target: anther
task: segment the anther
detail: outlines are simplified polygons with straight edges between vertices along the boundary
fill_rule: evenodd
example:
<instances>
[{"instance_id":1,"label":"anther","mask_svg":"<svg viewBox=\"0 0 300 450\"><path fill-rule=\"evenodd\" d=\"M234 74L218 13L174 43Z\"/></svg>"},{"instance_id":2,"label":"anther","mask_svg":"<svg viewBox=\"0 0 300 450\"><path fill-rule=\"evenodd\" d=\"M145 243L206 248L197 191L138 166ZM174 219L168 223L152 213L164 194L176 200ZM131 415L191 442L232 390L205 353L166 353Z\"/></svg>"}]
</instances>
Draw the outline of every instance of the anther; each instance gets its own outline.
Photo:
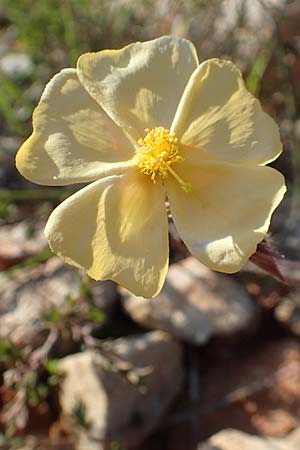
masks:
<instances>
[{"instance_id":1,"label":"anther","mask_svg":"<svg viewBox=\"0 0 300 450\"><path fill-rule=\"evenodd\" d=\"M174 170L171 166L176 162L184 161L183 160L179 153L178 139L176 138L175 134L162 127L157 127L151 130L146 128L146 134L145 138L141 138L137 141L141 148L136 153L134 158L140 171L145 174L150 176L151 179L155 184L157 175L165 179L169 173L179 182L183 190L190 193L191 188L191 184L183 181Z\"/></svg>"}]
</instances>

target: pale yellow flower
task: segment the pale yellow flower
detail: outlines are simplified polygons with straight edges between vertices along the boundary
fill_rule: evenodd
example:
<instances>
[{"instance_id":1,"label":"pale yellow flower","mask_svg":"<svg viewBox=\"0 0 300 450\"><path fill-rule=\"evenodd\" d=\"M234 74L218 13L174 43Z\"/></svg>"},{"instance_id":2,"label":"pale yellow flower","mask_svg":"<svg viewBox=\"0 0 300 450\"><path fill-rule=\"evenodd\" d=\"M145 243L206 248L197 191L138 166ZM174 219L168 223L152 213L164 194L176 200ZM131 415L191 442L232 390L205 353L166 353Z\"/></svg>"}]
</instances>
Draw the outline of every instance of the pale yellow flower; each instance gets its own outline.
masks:
<instances>
[{"instance_id":1,"label":"pale yellow flower","mask_svg":"<svg viewBox=\"0 0 300 450\"><path fill-rule=\"evenodd\" d=\"M180 235L193 255L210 268L227 273L237 272L254 252L268 230L272 213L281 201L285 191L284 178L279 172L265 165L278 157L282 148L276 123L261 109L259 102L246 89L239 70L229 61L212 59L199 64L195 49L189 41L173 37L162 37L153 41L132 44L120 50L108 50L81 55L76 69L64 69L49 82L33 115L33 133L17 153L17 167L26 178L37 183L56 186L92 182L57 206L49 218L45 232L53 251L74 266L85 268L91 277L98 280L111 279L126 287L137 295L152 297L160 292L166 276L168 265L168 222L164 202L168 198L173 219Z\"/></svg>"}]
</instances>

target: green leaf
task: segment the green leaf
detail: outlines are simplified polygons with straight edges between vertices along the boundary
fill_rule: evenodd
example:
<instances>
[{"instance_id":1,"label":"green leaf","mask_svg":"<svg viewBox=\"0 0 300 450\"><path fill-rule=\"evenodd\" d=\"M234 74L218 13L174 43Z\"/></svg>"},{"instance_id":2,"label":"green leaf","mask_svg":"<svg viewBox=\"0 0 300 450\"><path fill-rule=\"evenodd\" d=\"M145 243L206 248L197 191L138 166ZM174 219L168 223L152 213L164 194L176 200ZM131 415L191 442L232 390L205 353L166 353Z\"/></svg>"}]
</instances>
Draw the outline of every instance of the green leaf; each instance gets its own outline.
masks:
<instances>
[{"instance_id":1,"label":"green leaf","mask_svg":"<svg viewBox=\"0 0 300 450\"><path fill-rule=\"evenodd\" d=\"M62 316L61 312L58 307L54 306L53 308L44 315L45 320L46 320L51 323L56 324L60 322L62 318Z\"/></svg>"},{"instance_id":2,"label":"green leaf","mask_svg":"<svg viewBox=\"0 0 300 450\"><path fill-rule=\"evenodd\" d=\"M95 307L90 307L86 313L85 317L89 320L95 322L104 322L106 319L106 315L100 310Z\"/></svg>"},{"instance_id":3,"label":"green leaf","mask_svg":"<svg viewBox=\"0 0 300 450\"><path fill-rule=\"evenodd\" d=\"M53 375L58 376L58 377L62 375L62 372L60 368L60 364L59 359L48 359L44 364L45 369L49 374Z\"/></svg>"},{"instance_id":4,"label":"green leaf","mask_svg":"<svg viewBox=\"0 0 300 450\"><path fill-rule=\"evenodd\" d=\"M93 296L91 288L89 284L85 282L82 282L80 285L80 294L89 299L92 299Z\"/></svg>"}]
</instances>

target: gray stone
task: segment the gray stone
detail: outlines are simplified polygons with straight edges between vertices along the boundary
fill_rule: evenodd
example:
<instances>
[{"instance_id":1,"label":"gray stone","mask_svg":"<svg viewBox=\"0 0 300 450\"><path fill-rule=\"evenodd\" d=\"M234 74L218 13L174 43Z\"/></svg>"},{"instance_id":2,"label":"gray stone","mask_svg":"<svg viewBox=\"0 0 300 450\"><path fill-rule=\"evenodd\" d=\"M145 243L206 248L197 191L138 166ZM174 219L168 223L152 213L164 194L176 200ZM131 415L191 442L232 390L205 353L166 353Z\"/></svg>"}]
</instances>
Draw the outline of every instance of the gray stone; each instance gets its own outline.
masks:
<instances>
[{"instance_id":1,"label":"gray stone","mask_svg":"<svg viewBox=\"0 0 300 450\"><path fill-rule=\"evenodd\" d=\"M197 450L299 450L300 444L300 429L294 431L284 439L278 439L251 435L238 430L231 429L227 429L221 431L214 435L205 443L199 445Z\"/></svg>"},{"instance_id":2,"label":"gray stone","mask_svg":"<svg viewBox=\"0 0 300 450\"><path fill-rule=\"evenodd\" d=\"M37 254L46 249L48 245L43 232L43 224L35 224L33 229L26 221L11 225L3 225L0 229L0 270L6 268L6 265L10 266L23 259Z\"/></svg>"},{"instance_id":3,"label":"gray stone","mask_svg":"<svg viewBox=\"0 0 300 450\"><path fill-rule=\"evenodd\" d=\"M73 432L80 431L74 419L76 410L80 407L84 414L84 418L87 425L85 439L109 446L111 442L118 442L127 449L135 448L157 427L181 388L183 380L182 351L180 344L175 341L166 333L159 331L155 331L140 335L117 339L113 341L106 341L104 352L88 351L68 356L60 361L60 367L65 375L61 385L60 403L63 417ZM81 429L80 436L81 445L77 448L82 448L83 435Z\"/></svg>"},{"instance_id":4,"label":"gray stone","mask_svg":"<svg viewBox=\"0 0 300 450\"><path fill-rule=\"evenodd\" d=\"M34 268L23 269L19 271L11 278L4 276L0 277L0 339L9 339L19 346L29 345L33 347L40 346L49 330L49 325L46 321L46 316L54 307L63 311L66 306L68 295L77 298L80 293L81 278L79 270L65 264L60 258L53 257L46 264L42 264ZM92 297L91 306L95 302L94 306L106 314L111 314L118 299L116 288L112 283L90 283Z\"/></svg>"},{"instance_id":5,"label":"gray stone","mask_svg":"<svg viewBox=\"0 0 300 450\"><path fill-rule=\"evenodd\" d=\"M145 299L134 295L124 290L123 305L128 314L138 323L147 328L155 328L164 330L181 339L196 344L204 344L213 336L221 336L230 335L247 328L255 316L256 309L246 291L229 275L224 275L210 270L201 264L192 256L178 263L174 264L170 267L165 284L161 293L155 299Z\"/></svg>"},{"instance_id":6,"label":"gray stone","mask_svg":"<svg viewBox=\"0 0 300 450\"><path fill-rule=\"evenodd\" d=\"M79 278L75 271L71 270L56 257L48 261L45 265L41 265L34 268L27 269L17 272L12 279L2 278L0 285L0 339L9 339L16 345L37 347L42 343L47 333L47 328L44 317L46 313L54 307L61 308L66 301L67 295L77 295L79 287Z\"/></svg>"},{"instance_id":7,"label":"gray stone","mask_svg":"<svg viewBox=\"0 0 300 450\"><path fill-rule=\"evenodd\" d=\"M34 69L33 63L29 55L25 53L9 53L1 58L0 63L0 67L4 74L11 78L27 77L31 75Z\"/></svg>"},{"instance_id":8,"label":"gray stone","mask_svg":"<svg viewBox=\"0 0 300 450\"><path fill-rule=\"evenodd\" d=\"M275 316L277 320L281 323L294 334L297 336L300 336L300 288L292 290L286 297L281 299L279 305L275 309Z\"/></svg>"}]
</instances>

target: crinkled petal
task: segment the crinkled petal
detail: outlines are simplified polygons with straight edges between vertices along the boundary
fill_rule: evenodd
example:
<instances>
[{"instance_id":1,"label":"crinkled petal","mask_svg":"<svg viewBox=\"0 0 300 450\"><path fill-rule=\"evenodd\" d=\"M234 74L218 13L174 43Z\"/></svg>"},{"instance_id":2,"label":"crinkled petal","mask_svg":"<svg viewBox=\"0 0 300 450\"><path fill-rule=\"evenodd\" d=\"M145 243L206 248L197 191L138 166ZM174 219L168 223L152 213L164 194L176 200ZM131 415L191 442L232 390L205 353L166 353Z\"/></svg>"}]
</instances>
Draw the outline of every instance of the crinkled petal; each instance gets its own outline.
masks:
<instances>
[{"instance_id":1,"label":"crinkled petal","mask_svg":"<svg viewBox=\"0 0 300 450\"><path fill-rule=\"evenodd\" d=\"M272 118L262 110L259 101L248 92L245 86L240 72L235 65L228 61L223 61L216 59L212 59L201 64L193 73L183 95L172 126L173 130L186 148L181 155L192 154L199 162L204 160L223 161L243 164L256 165L265 164L277 158L281 152L282 148L278 128Z\"/></svg>"},{"instance_id":2,"label":"crinkled petal","mask_svg":"<svg viewBox=\"0 0 300 450\"><path fill-rule=\"evenodd\" d=\"M128 170L124 175L112 176L96 181L70 197L54 210L49 219L45 230L51 249L68 263L86 269L89 275L96 280L110 279L129 289L136 295L152 298L161 290L166 274L168 266L168 225L164 202L164 193L159 183L153 184L150 178L133 170Z\"/></svg>"},{"instance_id":3,"label":"crinkled petal","mask_svg":"<svg viewBox=\"0 0 300 450\"><path fill-rule=\"evenodd\" d=\"M135 140L145 135L145 129L160 126L170 128L180 99L187 82L190 76L198 64L197 54L192 43L184 39L169 36L165 36L154 40L143 43L139 42L131 44L120 50L106 50L95 53L86 53L79 58L77 67L80 80L91 95L100 104L119 126L125 129Z\"/></svg>"},{"instance_id":4,"label":"crinkled petal","mask_svg":"<svg viewBox=\"0 0 300 450\"><path fill-rule=\"evenodd\" d=\"M75 69L64 69L50 80L33 115L33 133L20 149L17 155L16 161L18 169L24 177L36 183L48 185L65 185L95 180L104 174L114 164L128 160L134 154L134 146L119 127L110 119L97 102L95 102L80 83Z\"/></svg>"},{"instance_id":5,"label":"crinkled petal","mask_svg":"<svg viewBox=\"0 0 300 450\"><path fill-rule=\"evenodd\" d=\"M204 164L197 167L188 165L184 163L178 163L176 168L177 172L184 180L191 183L192 187L191 192L184 192L177 181L173 177L169 176L166 181L171 210L174 221L180 235L193 255L211 269L227 273L232 273L241 269L248 259L256 250L257 245L263 238L268 230L272 213L281 201L286 190L283 176L277 171L269 167L240 166L231 164Z\"/></svg>"}]
</instances>

